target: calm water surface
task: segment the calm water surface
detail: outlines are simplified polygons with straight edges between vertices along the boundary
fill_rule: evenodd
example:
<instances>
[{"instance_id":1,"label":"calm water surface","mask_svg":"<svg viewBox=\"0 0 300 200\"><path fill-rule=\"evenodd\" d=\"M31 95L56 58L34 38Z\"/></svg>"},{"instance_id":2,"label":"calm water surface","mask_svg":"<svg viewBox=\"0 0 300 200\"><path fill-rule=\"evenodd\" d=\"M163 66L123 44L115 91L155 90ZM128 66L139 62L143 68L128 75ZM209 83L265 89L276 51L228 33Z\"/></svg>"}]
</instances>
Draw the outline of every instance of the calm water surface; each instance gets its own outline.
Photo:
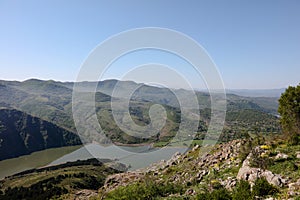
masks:
<instances>
[{"instance_id":1,"label":"calm water surface","mask_svg":"<svg viewBox=\"0 0 300 200\"><path fill-rule=\"evenodd\" d=\"M170 158L177 152L185 153L186 148L174 147L155 149L150 148L150 146L134 147L127 147L111 146L105 147L95 144L89 144L84 146L77 146L49 149L16 158L0 161L0 179L5 177L25 170L51 165L61 164L70 161L82 160L95 157L98 158L105 158L114 160L115 158L119 162L131 166L130 170L146 167L152 164L161 160L166 160Z\"/></svg>"}]
</instances>

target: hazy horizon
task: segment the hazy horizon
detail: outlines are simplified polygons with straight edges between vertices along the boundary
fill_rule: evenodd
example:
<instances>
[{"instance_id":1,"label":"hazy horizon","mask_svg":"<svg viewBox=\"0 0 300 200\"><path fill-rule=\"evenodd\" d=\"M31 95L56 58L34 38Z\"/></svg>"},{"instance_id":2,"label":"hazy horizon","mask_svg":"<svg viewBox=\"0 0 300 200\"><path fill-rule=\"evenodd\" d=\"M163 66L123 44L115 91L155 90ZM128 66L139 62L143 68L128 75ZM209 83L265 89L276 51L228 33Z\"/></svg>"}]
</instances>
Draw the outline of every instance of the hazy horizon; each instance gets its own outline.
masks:
<instances>
[{"instance_id":1,"label":"hazy horizon","mask_svg":"<svg viewBox=\"0 0 300 200\"><path fill-rule=\"evenodd\" d=\"M76 81L63 80L47 79L40 79L36 77L32 77L24 80L4 79L0 79L0 81L5 81L12 82L16 81L17 82L23 82L31 80L50 81L65 83L75 83ZM287 88L288 87L284 87L280 88L262 88L258 89L240 88L224 88L227 92L231 90L238 91L248 91L246 90L253 91L263 91L268 90L266 91L279 90L283 90ZM130 81L134 82L138 84L144 84L156 87L161 87L161 86L149 83L142 82L138 82L133 80L123 80L111 78L112 79L108 78L109 79L106 79L98 81L97 80L93 81L78 81L81 82L96 82L113 80L122 81ZM209 89L205 88L193 88L193 89L201 91L206 91ZM186 89L184 88L174 88L177 89ZM295 85L289 85L292 86L297 86Z\"/></svg>"}]
</instances>

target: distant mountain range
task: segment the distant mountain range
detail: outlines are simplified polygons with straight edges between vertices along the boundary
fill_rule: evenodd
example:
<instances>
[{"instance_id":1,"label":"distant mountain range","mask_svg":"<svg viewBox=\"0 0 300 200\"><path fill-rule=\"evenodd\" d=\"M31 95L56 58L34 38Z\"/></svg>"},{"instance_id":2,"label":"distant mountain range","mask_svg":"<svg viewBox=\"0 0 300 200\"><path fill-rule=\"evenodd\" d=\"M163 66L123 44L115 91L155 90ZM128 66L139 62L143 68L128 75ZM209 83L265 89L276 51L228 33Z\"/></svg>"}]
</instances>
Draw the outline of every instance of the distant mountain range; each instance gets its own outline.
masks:
<instances>
[{"instance_id":1,"label":"distant mountain range","mask_svg":"<svg viewBox=\"0 0 300 200\"><path fill-rule=\"evenodd\" d=\"M0 81L0 106L3 107L1 111L4 116L3 120L15 113L13 116L20 115L19 117L10 117L10 123L20 122L23 127L15 126L9 126L9 132L4 132L8 127L8 122L2 124L3 129L0 129L0 135L6 135L7 148L22 138L23 142L19 141L17 145L18 152L8 153L10 150L2 148L1 151L3 158L17 156L50 147L79 144L78 137L73 134L76 132L72 114L72 93L74 82L45 81L36 79L31 79L23 82L13 81ZM174 136L179 127L181 119L181 112L178 100L169 88L161 88L137 83L130 81L106 80L99 82L85 82L77 83L79 90L83 96L95 92L93 86L97 85L96 89L95 102L98 120L102 128L103 133L113 142L127 144L135 144L147 142L158 142L167 141ZM278 97L251 97L239 96L235 94L227 94L227 114L225 126L221 140L227 140L241 136L246 133L275 133L280 131L277 117ZM152 104L160 104L165 107L167 114L167 118L166 123L162 130L157 135L150 138L138 138L125 134L116 124L112 115L111 104L111 100L116 83L124 93L130 89L137 88L131 97L130 108L130 113L135 123L143 126L149 124L150 120L148 112ZM197 97L200 109L200 120L196 139L200 139L204 137L210 120L210 94L203 92L196 92ZM25 130L29 130L34 124L29 124L20 116L29 115L36 123L35 134L40 134L39 139L33 140L31 136L19 136ZM181 89L176 91L183 96L189 92ZM122 93L113 97L122 101ZM57 140L49 143L52 134ZM83 116L83 120L90 120L90 116ZM92 142L95 138L88 138L85 142ZM26 146L27 139L34 146ZM43 128L38 125L47 123L47 126ZM45 134L45 131L51 135Z\"/></svg>"},{"instance_id":2,"label":"distant mountain range","mask_svg":"<svg viewBox=\"0 0 300 200\"><path fill-rule=\"evenodd\" d=\"M234 94L241 96L252 97L272 97L279 98L284 91L287 89L283 88L280 88L282 89L261 89L257 90L253 89L231 89L227 90L227 93Z\"/></svg>"},{"instance_id":3,"label":"distant mountain range","mask_svg":"<svg viewBox=\"0 0 300 200\"><path fill-rule=\"evenodd\" d=\"M286 89L287 88L281 88L279 89L225 89L226 93L228 94L232 94L245 97L264 97L279 98L281 95ZM203 92L208 92L208 89L195 89L196 91Z\"/></svg>"}]
</instances>

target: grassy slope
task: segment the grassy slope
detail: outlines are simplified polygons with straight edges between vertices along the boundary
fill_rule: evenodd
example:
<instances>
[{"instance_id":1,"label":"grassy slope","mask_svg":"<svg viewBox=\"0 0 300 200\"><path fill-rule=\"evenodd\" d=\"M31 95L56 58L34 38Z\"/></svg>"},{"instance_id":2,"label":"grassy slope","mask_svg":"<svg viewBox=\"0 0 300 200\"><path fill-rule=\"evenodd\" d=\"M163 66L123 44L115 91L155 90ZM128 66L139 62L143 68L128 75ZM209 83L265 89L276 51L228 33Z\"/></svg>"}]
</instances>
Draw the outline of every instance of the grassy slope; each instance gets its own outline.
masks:
<instances>
[{"instance_id":1,"label":"grassy slope","mask_svg":"<svg viewBox=\"0 0 300 200\"><path fill-rule=\"evenodd\" d=\"M21 173L7 178L0 182L0 193L4 191L6 195L0 196L0 199L16 199L20 198L33 199L43 198L46 199L54 198L56 193L60 196L67 194L75 193L77 191L83 189L90 189L95 190L103 185L106 177L111 174L117 173L118 171L111 168L107 167L102 163L96 159L90 159L86 161L78 161L64 164L56 166L53 166Z\"/></svg>"},{"instance_id":2,"label":"grassy slope","mask_svg":"<svg viewBox=\"0 0 300 200\"><path fill-rule=\"evenodd\" d=\"M2 192L9 188L20 188L21 186L27 188L36 188L36 185L46 182L56 181L51 185L43 185L44 188L50 187L50 192L52 187L61 188L65 189L64 193L59 195L63 199L67 199L74 198L73 194L82 189L96 189L100 186L99 195L96 199L101 199L104 195L106 199L136 199L144 197L146 199L149 197L157 199L197 199L208 192L218 191L221 182L226 180L230 177L234 179L237 175L238 171L241 166L243 154L248 154L253 147L260 146L267 149L266 153L270 159L274 160L272 164L268 165L267 169L277 174L281 174L291 182L297 181L300 177L299 169L300 161L295 155L300 151L300 145L288 146L281 138L270 136L264 138L261 136L251 140L252 148L245 150L247 143L246 141L234 141L227 143L217 145L204 157L202 157L203 153L207 147L204 147L191 150L186 154L178 157L171 162L157 164L155 168L151 167L144 171L125 173L125 178L117 182L111 181L112 184L119 183L118 187L114 186L112 190L105 191L110 187L101 188L105 179L109 175L117 172L106 168L102 165L92 164L73 166L61 166L56 169L51 169L17 175L6 179L0 183ZM283 199L287 198L287 185L282 188L278 188L280 192L272 196ZM285 160L275 160L275 157L279 152L284 153L290 156ZM194 195L187 194L187 191L193 191ZM229 196L234 192L228 191ZM135 175L138 179L132 179ZM223 155L227 152L229 156ZM19 193L24 190L18 190ZM125 183L125 186L120 186Z\"/></svg>"},{"instance_id":3,"label":"grassy slope","mask_svg":"<svg viewBox=\"0 0 300 200\"><path fill-rule=\"evenodd\" d=\"M200 149L189 151L186 155L180 156L174 164L159 164L155 170L146 171L136 180L122 186L122 179L119 183L119 186L115 186L110 190L100 189L98 199L105 197L104 199L125 199L129 197L132 199L137 199L139 193L148 194L155 199L204 199L200 196L208 192L210 193L221 188L220 182L230 179L234 179L237 175L242 162L243 153L249 154L251 148L245 151L245 147L247 143L242 143L239 149L233 142L219 146L218 145L207 155L221 155L230 148L232 153L228 159L218 160L211 164L208 157L202 165L201 162ZM283 140L276 137L268 137L264 139L260 136L252 141L253 148L258 145L268 149L266 154L270 155L265 159L270 159L274 161L266 167L268 170L281 175L291 183L295 182L300 179L300 171L298 170L300 166L300 159L295 156L300 149L300 145L288 146ZM288 199L288 185L281 188L277 188L279 192L271 196L281 199ZM288 159L276 160L275 157L280 152L289 155ZM195 194L192 195L185 193L191 189ZM199 176L204 169L206 172L203 176ZM228 191L230 196L235 191ZM223 190L222 194L226 194ZM218 198L215 199L220 199L220 195Z\"/></svg>"}]
</instances>

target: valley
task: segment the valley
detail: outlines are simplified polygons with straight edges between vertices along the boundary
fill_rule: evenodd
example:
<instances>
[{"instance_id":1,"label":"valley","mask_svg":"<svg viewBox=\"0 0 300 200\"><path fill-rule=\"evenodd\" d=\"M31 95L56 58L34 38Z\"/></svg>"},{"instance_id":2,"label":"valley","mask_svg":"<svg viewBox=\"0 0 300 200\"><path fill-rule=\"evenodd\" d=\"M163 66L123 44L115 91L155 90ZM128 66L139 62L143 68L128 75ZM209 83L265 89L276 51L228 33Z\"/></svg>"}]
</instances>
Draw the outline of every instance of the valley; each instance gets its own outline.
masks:
<instances>
[{"instance_id":1,"label":"valley","mask_svg":"<svg viewBox=\"0 0 300 200\"><path fill-rule=\"evenodd\" d=\"M211 118L211 98L209 94L204 92L196 92L200 113L190 108L187 117L188 121L199 115L199 123L198 128L194 135L189 133L180 138L174 137L179 129L182 111L177 98L171 90L128 81L107 80L97 83L95 98L95 105L97 120L102 129L100 133L106 137L96 138L79 136L73 120L72 109L72 99L74 83L68 82L47 81L32 79L23 82L11 81L0 81L0 140L1 170L3 199L15 198L15 194L27 196L36 193L42 198L43 188L48 188L52 193L45 193L45 199L97 198L116 199L122 199L118 194L127 195L122 188L130 191L132 186L141 189L145 185L159 183L162 188L155 188L164 191L165 186L171 190L160 193L160 197L185 196L187 191L197 194L202 192L191 189L198 184L197 180L188 181L194 176L198 168L194 162L202 158L198 148L204 149L216 143L216 151L233 144L234 151L224 160L235 159L232 166L221 168L235 177L243 160L240 156L244 150L240 148L250 140L257 145L262 145L273 139L281 142L281 129L278 116L278 97L249 97L227 94L227 107L224 128L219 138L213 134L206 135ZM166 122L163 128L156 135L146 138L135 137L127 134L116 124L112 111L112 98L120 107L123 103L122 94L114 96L114 88L116 84L125 92L133 88L137 88L131 97L128 111L133 121L140 126L147 126L150 122L149 110L153 105L158 104L162 105L166 112ZM82 96L93 94L93 82L81 82L77 88ZM178 180L183 181L184 185L177 188L176 182L170 181L177 172L187 169L188 164L194 167L183 177L179 176ZM218 175L208 176L206 170L202 177L207 176L206 180L200 180L209 187L213 187L210 182L216 179L220 182L225 181ZM92 158L100 158L106 160L113 160L119 164L106 168ZM92 120L90 115L84 112L81 120L88 121ZM183 96L191 92L180 89L176 93ZM114 170L114 166L122 166L122 170L129 171L122 175L119 168ZM205 165L210 173L215 173L216 169ZM264 138L263 142L257 143L256 138ZM204 159L214 159L205 154ZM172 183L166 185L161 180ZM222 165L218 162L211 166ZM128 196L124 199L136 199ZM114 178L113 186L109 185ZM29 183L26 179L35 181ZM151 182L144 183L144 179ZM159 173L161 178L157 179Z\"/></svg>"},{"instance_id":2,"label":"valley","mask_svg":"<svg viewBox=\"0 0 300 200\"><path fill-rule=\"evenodd\" d=\"M106 80L98 83L97 92L95 96L96 107L96 111L103 133L113 142L125 144L133 144L157 142L166 142L175 134L179 127L181 111L177 100L172 91L166 88L160 88L137 83L130 81L119 82L116 80ZM50 122L76 134L76 130L72 116L72 88L75 83L67 82L45 81L34 79L22 82L10 81L1 81L0 84L0 106L13 108ZM223 141L235 138L237 134L244 132L279 133L280 129L276 115L277 115L278 99L273 97L243 97L231 94L227 94L227 114L224 132L225 136L220 139ZM146 139L137 138L124 134L122 130L115 124L112 114L110 102L114 87L117 83L124 91L134 88L138 88L131 97L130 106L130 114L134 122L142 126L147 125L149 121L148 111L152 104L159 104L163 105L167 112L167 116L166 124L157 136ZM196 93L200 109L200 122L196 137L203 140L203 135L206 131L210 120L210 98L209 94L201 92ZM92 87L96 83L82 82L79 88L84 96L91 93ZM178 93L183 95L189 91L181 90ZM90 116L82 116L87 122ZM120 98L120 102L122 97L113 97Z\"/></svg>"}]
</instances>

